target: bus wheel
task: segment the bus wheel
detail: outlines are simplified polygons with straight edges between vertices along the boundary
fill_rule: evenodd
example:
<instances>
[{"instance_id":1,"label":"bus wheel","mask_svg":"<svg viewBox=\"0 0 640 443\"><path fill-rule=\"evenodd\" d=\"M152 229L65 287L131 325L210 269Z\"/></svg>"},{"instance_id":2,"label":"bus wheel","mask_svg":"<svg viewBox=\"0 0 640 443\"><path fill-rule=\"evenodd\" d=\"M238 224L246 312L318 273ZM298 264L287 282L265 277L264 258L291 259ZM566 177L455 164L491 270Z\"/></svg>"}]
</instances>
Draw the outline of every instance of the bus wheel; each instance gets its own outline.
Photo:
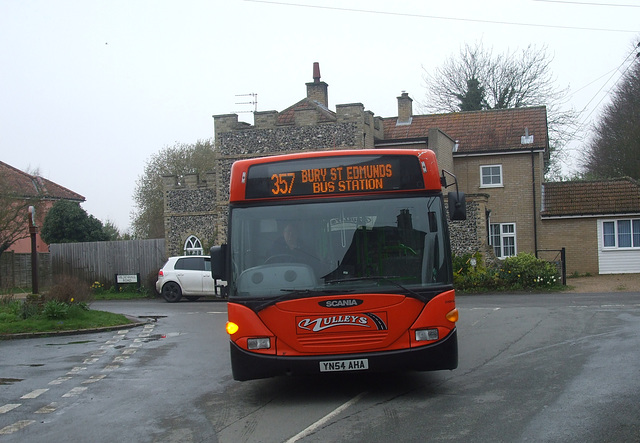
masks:
<instances>
[{"instance_id":1,"label":"bus wheel","mask_svg":"<svg viewBox=\"0 0 640 443\"><path fill-rule=\"evenodd\" d=\"M179 301L182 295L180 286L174 282L168 282L163 286L162 291L162 295L165 300L170 303L174 303Z\"/></svg>"}]
</instances>

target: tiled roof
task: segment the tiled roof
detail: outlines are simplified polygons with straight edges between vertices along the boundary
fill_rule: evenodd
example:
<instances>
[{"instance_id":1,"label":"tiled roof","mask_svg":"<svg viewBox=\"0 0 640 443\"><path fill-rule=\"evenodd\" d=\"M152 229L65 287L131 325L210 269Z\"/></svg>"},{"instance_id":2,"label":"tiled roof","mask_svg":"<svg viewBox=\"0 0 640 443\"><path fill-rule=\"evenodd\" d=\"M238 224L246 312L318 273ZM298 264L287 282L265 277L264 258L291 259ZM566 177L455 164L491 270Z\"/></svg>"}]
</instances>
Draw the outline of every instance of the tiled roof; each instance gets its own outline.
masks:
<instances>
[{"instance_id":1,"label":"tiled roof","mask_svg":"<svg viewBox=\"0 0 640 443\"><path fill-rule=\"evenodd\" d=\"M619 214L640 213L640 185L634 180L627 177L598 181L552 182L543 183L543 209L540 214L544 217Z\"/></svg>"},{"instance_id":2,"label":"tiled roof","mask_svg":"<svg viewBox=\"0 0 640 443\"><path fill-rule=\"evenodd\" d=\"M543 150L547 148L548 140L546 112L546 106L535 107L466 112L459 112L444 114L414 115L410 124L402 125L396 125L397 117L384 118L384 138L390 140L426 137L430 128L437 128L459 143L457 154L461 154L530 149ZM533 136L533 143L521 145L521 137L525 135L525 128L529 129L528 134Z\"/></svg>"},{"instance_id":3,"label":"tiled roof","mask_svg":"<svg viewBox=\"0 0 640 443\"><path fill-rule=\"evenodd\" d=\"M7 184L8 187L20 197L29 198L62 199L78 201L86 201L83 196L44 178L28 174L0 161L0 179Z\"/></svg>"},{"instance_id":4,"label":"tiled roof","mask_svg":"<svg viewBox=\"0 0 640 443\"><path fill-rule=\"evenodd\" d=\"M295 104L277 114L277 125L293 125L295 121L294 115L296 110L316 110L319 114L318 122L322 123L329 122L335 122L336 118L335 113L331 111L320 103L314 100L304 98Z\"/></svg>"}]
</instances>

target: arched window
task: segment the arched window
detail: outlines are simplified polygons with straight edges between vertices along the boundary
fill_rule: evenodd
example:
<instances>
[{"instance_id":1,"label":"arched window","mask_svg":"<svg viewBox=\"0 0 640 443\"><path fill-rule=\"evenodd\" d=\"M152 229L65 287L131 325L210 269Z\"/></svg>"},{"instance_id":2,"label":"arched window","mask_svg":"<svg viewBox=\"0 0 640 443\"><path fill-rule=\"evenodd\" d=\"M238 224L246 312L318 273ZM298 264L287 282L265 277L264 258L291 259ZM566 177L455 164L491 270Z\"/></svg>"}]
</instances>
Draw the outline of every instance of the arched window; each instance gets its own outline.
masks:
<instances>
[{"instance_id":1,"label":"arched window","mask_svg":"<svg viewBox=\"0 0 640 443\"><path fill-rule=\"evenodd\" d=\"M184 255L203 255L203 250L201 242L196 236L191 235L187 239L184 246Z\"/></svg>"}]
</instances>

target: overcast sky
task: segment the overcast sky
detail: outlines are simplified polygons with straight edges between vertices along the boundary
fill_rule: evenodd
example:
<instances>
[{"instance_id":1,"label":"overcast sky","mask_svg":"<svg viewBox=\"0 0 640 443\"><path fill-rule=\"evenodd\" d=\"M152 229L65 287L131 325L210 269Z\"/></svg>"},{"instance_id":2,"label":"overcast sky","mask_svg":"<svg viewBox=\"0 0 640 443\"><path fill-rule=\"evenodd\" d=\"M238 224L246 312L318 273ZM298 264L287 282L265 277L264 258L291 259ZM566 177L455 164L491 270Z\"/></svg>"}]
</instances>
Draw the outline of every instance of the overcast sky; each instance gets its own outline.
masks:
<instances>
[{"instance_id":1,"label":"overcast sky","mask_svg":"<svg viewBox=\"0 0 640 443\"><path fill-rule=\"evenodd\" d=\"M640 0L553 1L549 0L458 0L436 1L318 0L264 1L226 0L0 0L0 160L17 168L38 174L86 197L83 208L102 221L113 221L122 232L129 228L136 180L143 174L145 163L164 147L213 137L213 115L253 110L253 106L237 104L252 99L235 95L257 93L257 110L282 110L306 96L305 82L312 81L312 62L319 62L323 81L329 84L329 107L334 111L336 104L360 102L377 116L397 116L397 97L404 90L417 102L425 101L424 70L433 70L467 43L481 42L496 53L547 45L558 87L571 87L570 105L582 113L582 121L593 121L628 63L623 64L640 38ZM240 114L241 120L252 122L252 114ZM571 151L577 158L581 144L576 143Z\"/></svg>"}]
</instances>

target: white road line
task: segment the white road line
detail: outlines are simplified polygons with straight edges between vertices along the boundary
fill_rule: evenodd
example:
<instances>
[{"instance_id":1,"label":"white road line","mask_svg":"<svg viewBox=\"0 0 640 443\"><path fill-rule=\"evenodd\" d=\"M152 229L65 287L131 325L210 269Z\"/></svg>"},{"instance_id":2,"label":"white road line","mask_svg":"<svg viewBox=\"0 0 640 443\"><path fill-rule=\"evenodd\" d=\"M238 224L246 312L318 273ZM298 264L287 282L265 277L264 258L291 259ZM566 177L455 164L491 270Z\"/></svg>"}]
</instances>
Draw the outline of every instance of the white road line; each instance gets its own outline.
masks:
<instances>
[{"instance_id":1,"label":"white road line","mask_svg":"<svg viewBox=\"0 0 640 443\"><path fill-rule=\"evenodd\" d=\"M67 375L73 375L77 374L82 371L86 370L86 367L75 367L71 369L72 370L68 372Z\"/></svg>"},{"instance_id":2,"label":"white road line","mask_svg":"<svg viewBox=\"0 0 640 443\"><path fill-rule=\"evenodd\" d=\"M73 377L69 376L65 376L67 377L60 377L48 383L50 385L57 385L61 384L66 381L70 380Z\"/></svg>"},{"instance_id":3,"label":"white road line","mask_svg":"<svg viewBox=\"0 0 640 443\"><path fill-rule=\"evenodd\" d=\"M56 411L59 405L55 402L53 402L48 405L43 407L36 411L34 412L37 414L46 414L51 413Z\"/></svg>"},{"instance_id":4,"label":"white road line","mask_svg":"<svg viewBox=\"0 0 640 443\"><path fill-rule=\"evenodd\" d=\"M101 371L104 372L109 372L117 369L121 366L117 365L108 365Z\"/></svg>"},{"instance_id":5,"label":"white road line","mask_svg":"<svg viewBox=\"0 0 640 443\"><path fill-rule=\"evenodd\" d=\"M36 398L50 389L47 388L43 388L45 389L39 389L35 390L28 394L26 394L19 398L24 399L31 399Z\"/></svg>"},{"instance_id":6,"label":"white road line","mask_svg":"<svg viewBox=\"0 0 640 443\"><path fill-rule=\"evenodd\" d=\"M130 355L135 354L137 350L135 349L124 349L122 352L123 355Z\"/></svg>"},{"instance_id":7,"label":"white road line","mask_svg":"<svg viewBox=\"0 0 640 443\"><path fill-rule=\"evenodd\" d=\"M87 387L75 387L65 394L61 396L64 398L74 397L79 395L86 390L87 390Z\"/></svg>"},{"instance_id":8,"label":"white road line","mask_svg":"<svg viewBox=\"0 0 640 443\"><path fill-rule=\"evenodd\" d=\"M286 441L285 443L293 443L309 435L337 415L360 400L366 393L366 391L359 394L355 397L348 401L331 412L308 427Z\"/></svg>"},{"instance_id":9,"label":"white road line","mask_svg":"<svg viewBox=\"0 0 640 443\"><path fill-rule=\"evenodd\" d=\"M7 404L3 406L0 406L0 414L3 414L8 412L22 405L20 404Z\"/></svg>"},{"instance_id":10,"label":"white road line","mask_svg":"<svg viewBox=\"0 0 640 443\"><path fill-rule=\"evenodd\" d=\"M87 384L94 383L106 377L105 373L100 375L96 375L92 376L88 379L82 382L82 384Z\"/></svg>"},{"instance_id":11,"label":"white road line","mask_svg":"<svg viewBox=\"0 0 640 443\"><path fill-rule=\"evenodd\" d=\"M18 431L35 422L35 420L23 420L17 422L13 424L0 429L0 435L8 435Z\"/></svg>"}]
</instances>

